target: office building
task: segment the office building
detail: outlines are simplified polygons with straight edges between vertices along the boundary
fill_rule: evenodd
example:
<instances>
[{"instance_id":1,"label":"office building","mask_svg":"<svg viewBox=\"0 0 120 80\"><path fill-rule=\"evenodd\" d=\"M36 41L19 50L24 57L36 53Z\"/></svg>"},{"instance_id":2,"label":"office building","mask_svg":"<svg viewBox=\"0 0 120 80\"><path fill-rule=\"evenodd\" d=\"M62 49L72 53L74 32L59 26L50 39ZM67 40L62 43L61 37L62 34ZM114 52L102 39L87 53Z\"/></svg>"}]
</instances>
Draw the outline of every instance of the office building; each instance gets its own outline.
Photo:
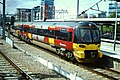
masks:
<instances>
[{"instance_id":1,"label":"office building","mask_svg":"<svg viewBox=\"0 0 120 80\"><path fill-rule=\"evenodd\" d=\"M55 11L54 0L41 0L41 19L47 18L48 19L54 19L55 17Z\"/></svg>"},{"instance_id":2,"label":"office building","mask_svg":"<svg viewBox=\"0 0 120 80\"><path fill-rule=\"evenodd\" d=\"M109 10L108 15L111 15L112 13L116 13L116 7L117 6L117 13L120 17L120 4L117 4L117 5L116 4L115 1L111 1L109 4Z\"/></svg>"}]
</instances>

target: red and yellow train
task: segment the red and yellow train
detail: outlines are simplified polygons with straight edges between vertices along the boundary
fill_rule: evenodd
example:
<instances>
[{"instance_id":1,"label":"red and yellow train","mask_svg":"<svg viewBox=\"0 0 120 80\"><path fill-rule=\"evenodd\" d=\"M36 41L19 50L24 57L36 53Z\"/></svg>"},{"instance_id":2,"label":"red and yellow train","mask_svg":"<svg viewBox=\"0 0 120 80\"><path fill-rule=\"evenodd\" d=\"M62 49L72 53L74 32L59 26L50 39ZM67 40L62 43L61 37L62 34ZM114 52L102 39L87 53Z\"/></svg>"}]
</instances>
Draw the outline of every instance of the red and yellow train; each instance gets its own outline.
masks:
<instances>
[{"instance_id":1,"label":"red and yellow train","mask_svg":"<svg viewBox=\"0 0 120 80\"><path fill-rule=\"evenodd\" d=\"M58 54L61 54L67 57L72 60L75 59L79 62L92 62L97 60L101 58L102 58L103 54L100 51L100 44L101 42L100 37L100 33L99 29L94 23L90 22L17 22L16 21L15 26L11 27L15 30L15 32L19 37L20 38L30 42L32 40L40 41L46 43L50 45L54 48L55 48Z\"/></svg>"}]
</instances>

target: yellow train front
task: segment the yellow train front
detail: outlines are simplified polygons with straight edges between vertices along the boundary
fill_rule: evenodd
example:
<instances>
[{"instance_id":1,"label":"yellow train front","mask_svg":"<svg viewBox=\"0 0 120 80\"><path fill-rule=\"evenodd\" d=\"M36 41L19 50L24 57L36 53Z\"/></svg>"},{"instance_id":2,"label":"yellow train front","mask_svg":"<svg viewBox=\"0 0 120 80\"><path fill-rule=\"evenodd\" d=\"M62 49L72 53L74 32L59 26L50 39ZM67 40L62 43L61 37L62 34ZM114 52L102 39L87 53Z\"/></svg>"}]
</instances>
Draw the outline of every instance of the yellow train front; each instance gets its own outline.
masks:
<instances>
[{"instance_id":1,"label":"yellow train front","mask_svg":"<svg viewBox=\"0 0 120 80\"><path fill-rule=\"evenodd\" d=\"M73 49L73 53L75 57L78 62L92 62L96 61L101 58L102 58L103 55L100 51L100 41L101 43L100 37L100 33L99 28L93 23L89 22L85 22L83 23L79 23L74 29L74 38Z\"/></svg>"}]
</instances>

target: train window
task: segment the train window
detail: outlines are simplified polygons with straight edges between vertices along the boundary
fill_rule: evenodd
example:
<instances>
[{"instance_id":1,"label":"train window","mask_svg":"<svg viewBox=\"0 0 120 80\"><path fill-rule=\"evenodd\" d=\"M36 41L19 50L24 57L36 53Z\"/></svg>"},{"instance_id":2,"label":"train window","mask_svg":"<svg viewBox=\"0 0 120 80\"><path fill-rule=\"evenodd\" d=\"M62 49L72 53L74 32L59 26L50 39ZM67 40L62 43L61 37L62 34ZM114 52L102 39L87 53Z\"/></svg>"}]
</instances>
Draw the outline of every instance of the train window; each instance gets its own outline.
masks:
<instances>
[{"instance_id":1,"label":"train window","mask_svg":"<svg viewBox=\"0 0 120 80\"><path fill-rule=\"evenodd\" d=\"M61 31L55 31L56 40L57 39L59 39L68 41L72 41L72 33L71 32Z\"/></svg>"},{"instance_id":2,"label":"train window","mask_svg":"<svg viewBox=\"0 0 120 80\"><path fill-rule=\"evenodd\" d=\"M42 35L47 36L48 36L48 30L44 29L42 29Z\"/></svg>"},{"instance_id":3,"label":"train window","mask_svg":"<svg viewBox=\"0 0 120 80\"><path fill-rule=\"evenodd\" d=\"M31 28L31 31L33 34L37 34L37 29L35 28Z\"/></svg>"},{"instance_id":4,"label":"train window","mask_svg":"<svg viewBox=\"0 0 120 80\"><path fill-rule=\"evenodd\" d=\"M39 35L43 35L43 29L37 29L37 34Z\"/></svg>"},{"instance_id":5,"label":"train window","mask_svg":"<svg viewBox=\"0 0 120 80\"><path fill-rule=\"evenodd\" d=\"M55 38L55 31L53 30L48 30L48 36L54 38Z\"/></svg>"},{"instance_id":6,"label":"train window","mask_svg":"<svg viewBox=\"0 0 120 80\"><path fill-rule=\"evenodd\" d=\"M80 39L81 34L80 33L80 29L76 28L75 27L74 36L74 41L75 43L79 43L81 40L80 41L81 37Z\"/></svg>"},{"instance_id":7,"label":"train window","mask_svg":"<svg viewBox=\"0 0 120 80\"><path fill-rule=\"evenodd\" d=\"M89 28L76 28L75 31L75 37L74 42L79 43L95 43L93 42L98 43L100 42L99 30L96 28L91 29Z\"/></svg>"},{"instance_id":8,"label":"train window","mask_svg":"<svg viewBox=\"0 0 120 80\"><path fill-rule=\"evenodd\" d=\"M84 42L92 42L91 33L89 29L81 29L81 41Z\"/></svg>"},{"instance_id":9,"label":"train window","mask_svg":"<svg viewBox=\"0 0 120 80\"><path fill-rule=\"evenodd\" d=\"M23 31L26 32L28 31L28 28L23 28Z\"/></svg>"},{"instance_id":10,"label":"train window","mask_svg":"<svg viewBox=\"0 0 120 80\"><path fill-rule=\"evenodd\" d=\"M62 39L61 37L62 33L61 35L60 31L55 31L56 40L57 39Z\"/></svg>"},{"instance_id":11,"label":"train window","mask_svg":"<svg viewBox=\"0 0 120 80\"><path fill-rule=\"evenodd\" d=\"M93 42L98 42L100 40L100 36L98 35L100 35L99 30L95 29L92 29L91 32L92 32L92 36Z\"/></svg>"},{"instance_id":12,"label":"train window","mask_svg":"<svg viewBox=\"0 0 120 80\"><path fill-rule=\"evenodd\" d=\"M44 29L43 31L43 35L48 36L49 34L49 30Z\"/></svg>"},{"instance_id":13,"label":"train window","mask_svg":"<svg viewBox=\"0 0 120 80\"><path fill-rule=\"evenodd\" d=\"M49 30L43 29L37 29L37 33L38 35L47 36L49 35Z\"/></svg>"},{"instance_id":14,"label":"train window","mask_svg":"<svg viewBox=\"0 0 120 80\"><path fill-rule=\"evenodd\" d=\"M71 43L72 39L72 32L68 32L68 41L70 41Z\"/></svg>"},{"instance_id":15,"label":"train window","mask_svg":"<svg viewBox=\"0 0 120 80\"><path fill-rule=\"evenodd\" d=\"M32 29L30 28L28 28L28 33L32 33Z\"/></svg>"}]
</instances>

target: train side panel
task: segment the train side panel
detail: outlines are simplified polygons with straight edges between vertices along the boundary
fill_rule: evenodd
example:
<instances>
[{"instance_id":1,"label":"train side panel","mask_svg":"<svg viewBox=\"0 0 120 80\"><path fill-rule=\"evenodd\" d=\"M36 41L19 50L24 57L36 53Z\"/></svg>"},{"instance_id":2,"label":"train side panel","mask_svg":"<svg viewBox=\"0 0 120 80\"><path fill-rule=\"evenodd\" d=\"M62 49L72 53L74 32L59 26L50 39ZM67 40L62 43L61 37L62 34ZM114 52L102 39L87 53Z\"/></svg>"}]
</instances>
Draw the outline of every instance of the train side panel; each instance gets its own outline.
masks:
<instances>
[{"instance_id":1,"label":"train side panel","mask_svg":"<svg viewBox=\"0 0 120 80\"><path fill-rule=\"evenodd\" d=\"M54 41L56 46L62 47L68 50L72 51L73 49L72 45L73 47L73 43L72 42L68 42L63 40L54 39L56 40Z\"/></svg>"}]
</instances>

